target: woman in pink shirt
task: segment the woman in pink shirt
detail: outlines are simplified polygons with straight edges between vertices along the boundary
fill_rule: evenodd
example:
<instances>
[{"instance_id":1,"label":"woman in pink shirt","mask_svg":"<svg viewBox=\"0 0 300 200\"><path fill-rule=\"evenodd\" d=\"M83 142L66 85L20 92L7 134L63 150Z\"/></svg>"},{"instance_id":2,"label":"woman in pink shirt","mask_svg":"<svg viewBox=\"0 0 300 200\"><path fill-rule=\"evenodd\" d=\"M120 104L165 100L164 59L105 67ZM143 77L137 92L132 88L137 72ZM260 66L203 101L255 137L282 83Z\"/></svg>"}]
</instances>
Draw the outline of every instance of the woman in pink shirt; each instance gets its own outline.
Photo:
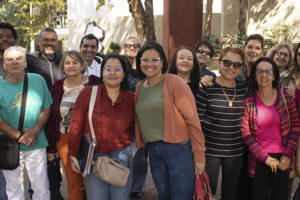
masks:
<instances>
[{"instance_id":1,"label":"woman in pink shirt","mask_svg":"<svg viewBox=\"0 0 300 200\"><path fill-rule=\"evenodd\" d=\"M294 154L297 146L298 134L300 129L300 125L294 98L285 91L277 89L279 81L279 70L275 62L269 58L261 57L252 66L249 79L251 88L254 90L253 94L244 100L244 113L242 117L242 138L249 149L249 175L253 178L252 197L253 200L264 200L270 186L272 193L271 200L283 200L288 199L288 192L289 172L294 159Z\"/></svg>"}]
</instances>

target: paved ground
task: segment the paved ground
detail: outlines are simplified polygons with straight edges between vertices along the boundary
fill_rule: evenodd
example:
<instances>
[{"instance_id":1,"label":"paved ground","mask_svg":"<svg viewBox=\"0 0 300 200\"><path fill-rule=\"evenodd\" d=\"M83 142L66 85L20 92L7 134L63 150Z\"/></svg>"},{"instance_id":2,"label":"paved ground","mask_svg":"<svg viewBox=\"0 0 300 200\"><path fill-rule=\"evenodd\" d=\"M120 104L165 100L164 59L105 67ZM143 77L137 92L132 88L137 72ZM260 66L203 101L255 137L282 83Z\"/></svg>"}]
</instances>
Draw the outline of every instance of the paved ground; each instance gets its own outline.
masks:
<instances>
[{"instance_id":1,"label":"paved ground","mask_svg":"<svg viewBox=\"0 0 300 200\"><path fill-rule=\"evenodd\" d=\"M146 193L145 191L143 200L158 200L158 194L154 184L153 181L150 171L150 169L149 168L146 182ZM61 190L63 196L65 200L68 200L67 189L66 181L63 168L61 168L61 171L63 176L63 180ZM299 182L299 179L297 178L294 180L292 194L293 195L298 186ZM221 191L220 190L221 186L221 182L219 181L217 192L217 197L219 200ZM25 177L26 180L25 185L26 189L28 186L28 178ZM29 200L28 195L27 197L26 195L26 200ZM220 180L221 179L219 176L219 180ZM26 192L27 190L27 189L25 190ZM220 175L221 177L221 172ZM133 200L135 199L130 199ZM27 196L27 192L26 193ZM62 167L62 164L61 165Z\"/></svg>"},{"instance_id":2,"label":"paved ground","mask_svg":"<svg viewBox=\"0 0 300 200\"><path fill-rule=\"evenodd\" d=\"M146 191L144 194L143 199L146 200L158 200L158 194L154 184L153 181L150 171L150 169L149 168L146 182ZM62 168L61 166L61 170L63 178L61 189L61 193L65 200L68 200L67 187L66 179L65 178L64 173L65 175L64 171L63 166ZM25 186L26 190L25 191L27 191L28 185L28 179L26 173L25 174ZM26 200L30 200L28 196L28 193L26 192ZM61 165L62 166L62 162ZM134 200L133 198L132 200Z\"/></svg>"}]
</instances>

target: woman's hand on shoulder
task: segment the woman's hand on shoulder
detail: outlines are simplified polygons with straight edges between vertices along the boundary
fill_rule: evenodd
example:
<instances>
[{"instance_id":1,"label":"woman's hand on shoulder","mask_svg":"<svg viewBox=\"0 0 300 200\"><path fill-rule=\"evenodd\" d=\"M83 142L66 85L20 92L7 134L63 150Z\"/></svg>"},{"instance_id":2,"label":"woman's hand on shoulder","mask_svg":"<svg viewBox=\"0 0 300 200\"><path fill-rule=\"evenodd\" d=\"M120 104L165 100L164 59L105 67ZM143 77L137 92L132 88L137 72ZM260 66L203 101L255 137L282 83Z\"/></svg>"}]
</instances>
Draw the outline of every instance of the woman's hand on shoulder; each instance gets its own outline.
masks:
<instances>
[{"instance_id":1,"label":"woman's hand on shoulder","mask_svg":"<svg viewBox=\"0 0 300 200\"><path fill-rule=\"evenodd\" d=\"M287 88L287 91L288 95L293 96L291 97L295 97L295 90L290 88Z\"/></svg>"},{"instance_id":2,"label":"woman's hand on shoulder","mask_svg":"<svg viewBox=\"0 0 300 200\"><path fill-rule=\"evenodd\" d=\"M204 86L212 86L213 84L213 76L206 75L202 77L199 83L199 87L202 88Z\"/></svg>"},{"instance_id":3,"label":"woman's hand on shoulder","mask_svg":"<svg viewBox=\"0 0 300 200\"><path fill-rule=\"evenodd\" d=\"M300 89L300 79L299 77L296 81L296 87L299 91Z\"/></svg>"},{"instance_id":4,"label":"woman's hand on shoulder","mask_svg":"<svg viewBox=\"0 0 300 200\"><path fill-rule=\"evenodd\" d=\"M205 168L205 163L195 163L195 173L196 177L198 177L204 172Z\"/></svg>"}]
</instances>

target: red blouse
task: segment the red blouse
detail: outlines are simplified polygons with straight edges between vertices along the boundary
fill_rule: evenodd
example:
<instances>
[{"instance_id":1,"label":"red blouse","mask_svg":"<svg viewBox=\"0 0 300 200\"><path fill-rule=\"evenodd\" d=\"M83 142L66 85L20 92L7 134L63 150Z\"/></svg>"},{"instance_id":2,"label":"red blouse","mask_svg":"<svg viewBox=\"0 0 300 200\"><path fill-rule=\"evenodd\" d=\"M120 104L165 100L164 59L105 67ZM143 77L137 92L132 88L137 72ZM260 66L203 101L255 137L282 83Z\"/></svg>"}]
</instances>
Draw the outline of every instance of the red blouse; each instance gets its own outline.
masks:
<instances>
[{"instance_id":1,"label":"red blouse","mask_svg":"<svg viewBox=\"0 0 300 200\"><path fill-rule=\"evenodd\" d=\"M113 105L108 96L105 85L101 84L98 89L95 105L92 116L92 120L97 141L97 145L96 152L111 153L121 149L126 146L132 141L133 133L132 127L134 120L135 113L134 108L134 95L127 91L121 89L119 96ZM91 85L82 90L77 99L73 108L71 120L71 125L69 131L69 154L73 156L77 156L79 149L81 138L84 133L90 133L90 129L88 121L88 110L92 87Z\"/></svg>"}]
</instances>

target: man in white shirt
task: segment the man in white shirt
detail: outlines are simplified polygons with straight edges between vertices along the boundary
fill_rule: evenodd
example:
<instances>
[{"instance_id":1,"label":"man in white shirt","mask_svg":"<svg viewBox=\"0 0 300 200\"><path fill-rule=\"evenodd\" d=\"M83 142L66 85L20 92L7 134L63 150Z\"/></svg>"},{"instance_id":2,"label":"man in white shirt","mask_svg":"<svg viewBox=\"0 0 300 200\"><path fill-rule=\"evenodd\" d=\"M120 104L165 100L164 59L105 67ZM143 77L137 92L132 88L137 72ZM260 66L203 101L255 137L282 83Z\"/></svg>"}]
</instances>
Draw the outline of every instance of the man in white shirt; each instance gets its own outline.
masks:
<instances>
[{"instance_id":1,"label":"man in white shirt","mask_svg":"<svg viewBox=\"0 0 300 200\"><path fill-rule=\"evenodd\" d=\"M98 51L99 40L92 34L87 34L89 35L86 35L81 39L80 46L79 45L80 52L86 62L87 62L88 68L85 74L89 76L92 75L99 77L101 76L101 67L102 57L96 55Z\"/></svg>"}]
</instances>

